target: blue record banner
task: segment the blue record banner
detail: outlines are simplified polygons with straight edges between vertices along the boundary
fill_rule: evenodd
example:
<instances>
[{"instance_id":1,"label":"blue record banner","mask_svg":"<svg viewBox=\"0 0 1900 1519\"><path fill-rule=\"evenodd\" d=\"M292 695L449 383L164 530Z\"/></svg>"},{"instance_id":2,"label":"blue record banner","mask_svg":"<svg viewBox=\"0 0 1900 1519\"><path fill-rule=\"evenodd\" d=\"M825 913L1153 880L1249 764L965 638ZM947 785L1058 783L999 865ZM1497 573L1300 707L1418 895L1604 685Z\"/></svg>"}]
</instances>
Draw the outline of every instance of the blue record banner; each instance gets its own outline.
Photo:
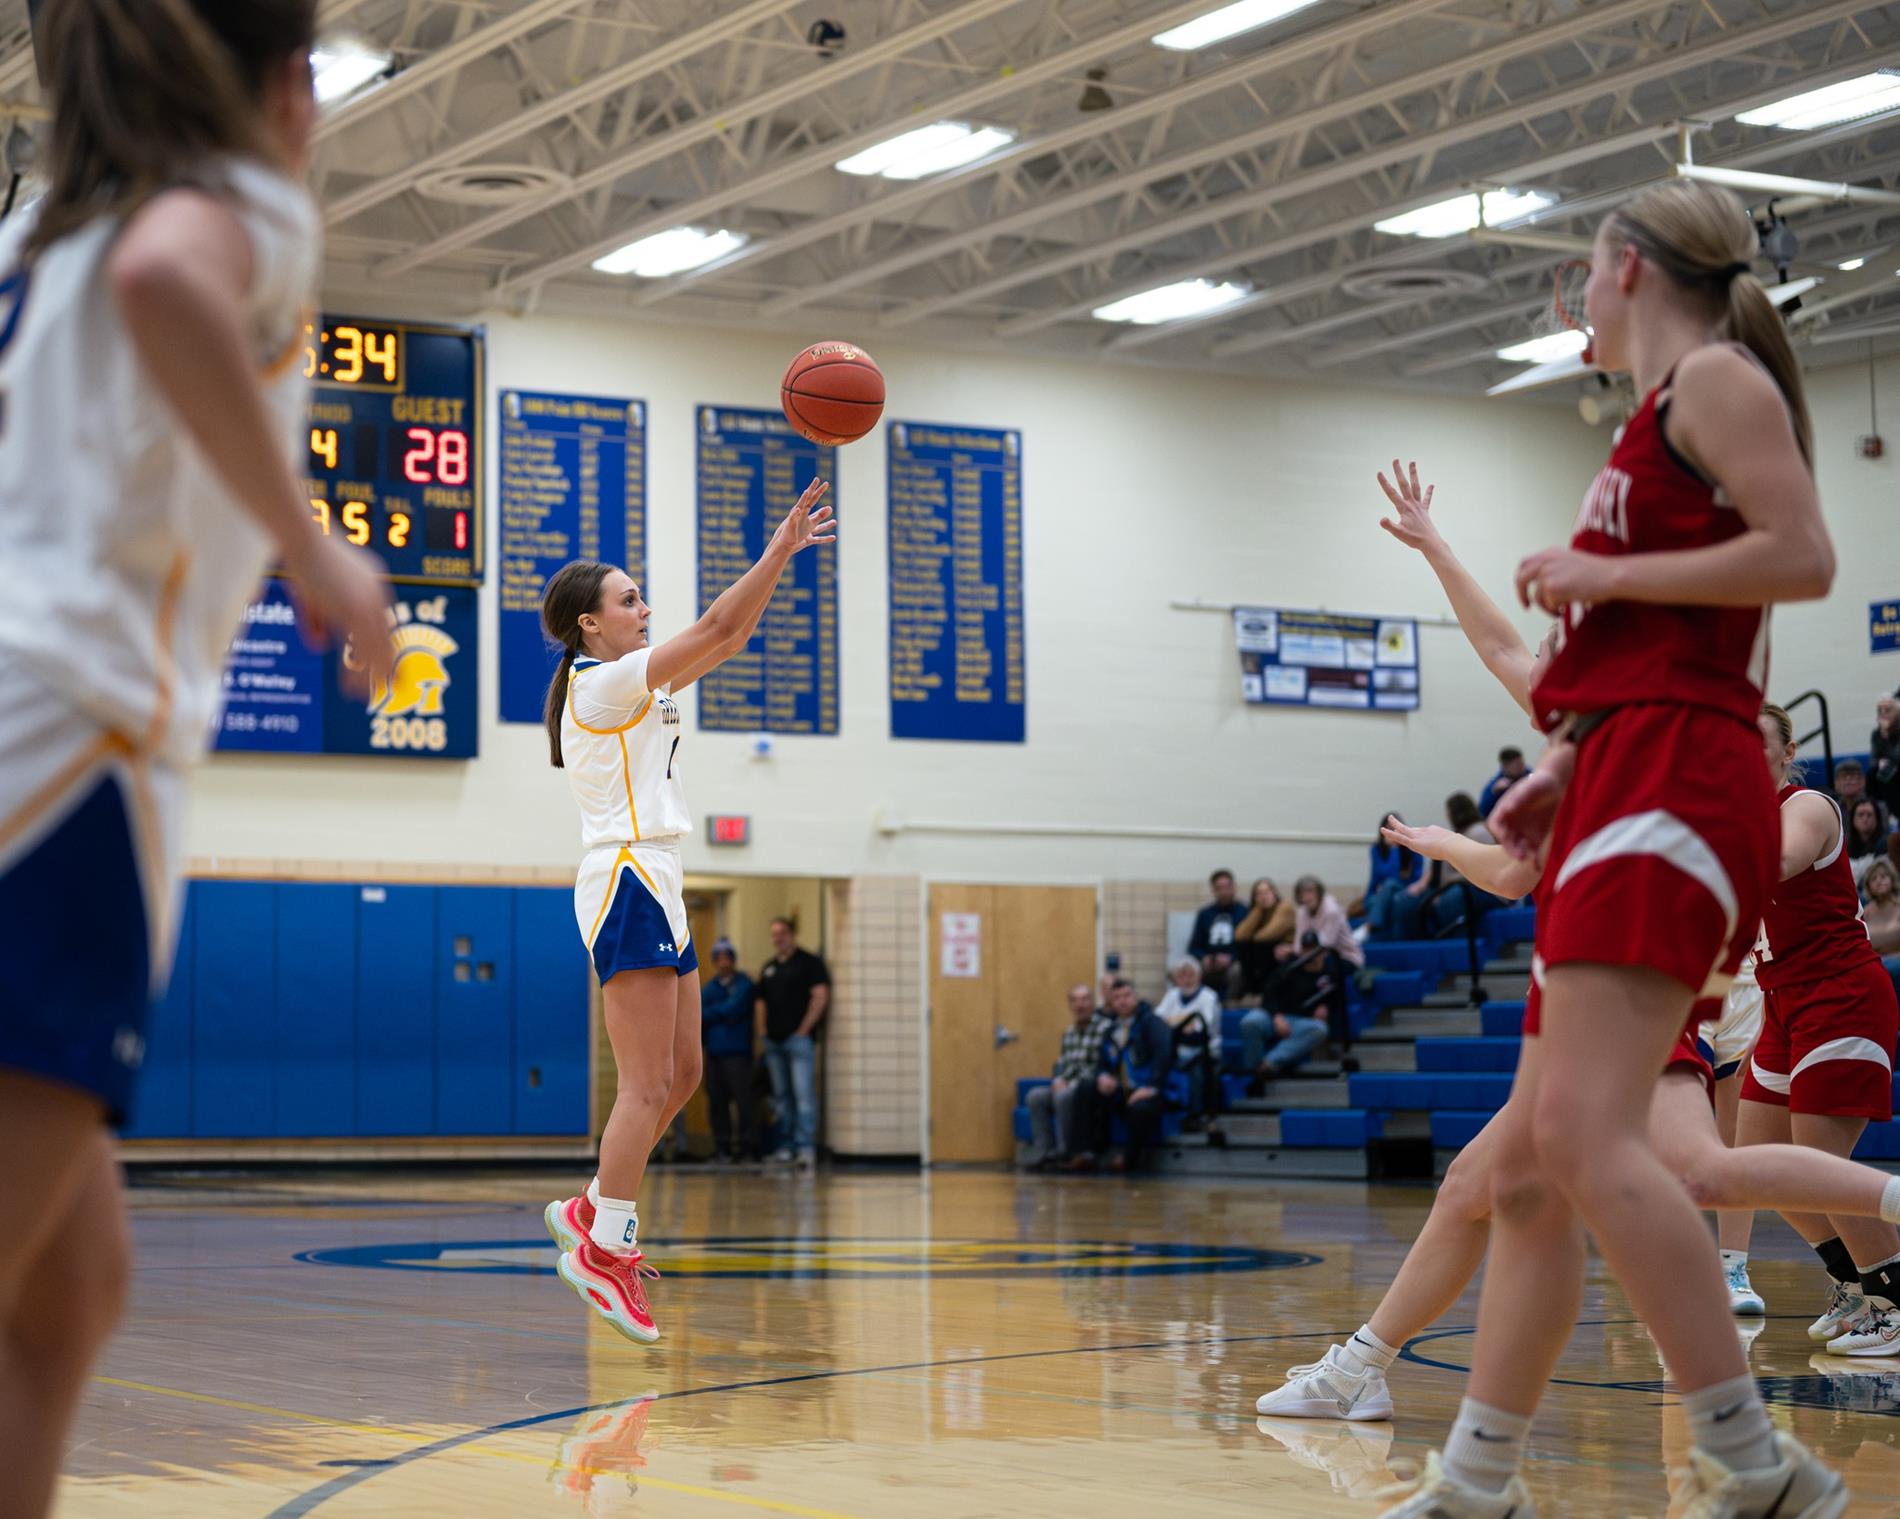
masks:
<instances>
[{"instance_id":1,"label":"blue record banner","mask_svg":"<svg viewBox=\"0 0 1900 1519\"><path fill-rule=\"evenodd\" d=\"M618 565L644 587L646 583L647 408L643 400L507 391L500 396L498 686L499 714L502 722L541 723L546 690L559 656L541 630L540 604L548 579L572 559L593 560Z\"/></svg>"},{"instance_id":2,"label":"blue record banner","mask_svg":"<svg viewBox=\"0 0 1900 1519\"><path fill-rule=\"evenodd\" d=\"M824 545L799 553L787 568L755 634L744 649L699 682L699 727L707 731L836 735L839 723L839 643L836 545ZM833 483L828 501L837 508L836 448L811 443L793 431L779 411L703 405L696 409L699 607L702 612L757 561L772 533L815 476Z\"/></svg>"},{"instance_id":3,"label":"blue record banner","mask_svg":"<svg viewBox=\"0 0 1900 1519\"><path fill-rule=\"evenodd\" d=\"M1026 677L1023 580L1022 449L1018 431L897 420L888 426L889 688L892 738L1022 743L1026 735Z\"/></svg>"},{"instance_id":4,"label":"blue record banner","mask_svg":"<svg viewBox=\"0 0 1900 1519\"><path fill-rule=\"evenodd\" d=\"M477 591L473 588L401 584L392 587L395 668L389 684L376 688L368 702L344 692L340 678L350 651L314 651L304 637L301 614L285 582L270 577L252 600L226 662L224 708L213 746L218 751L384 755L407 758L466 759L478 754L479 712Z\"/></svg>"}]
</instances>

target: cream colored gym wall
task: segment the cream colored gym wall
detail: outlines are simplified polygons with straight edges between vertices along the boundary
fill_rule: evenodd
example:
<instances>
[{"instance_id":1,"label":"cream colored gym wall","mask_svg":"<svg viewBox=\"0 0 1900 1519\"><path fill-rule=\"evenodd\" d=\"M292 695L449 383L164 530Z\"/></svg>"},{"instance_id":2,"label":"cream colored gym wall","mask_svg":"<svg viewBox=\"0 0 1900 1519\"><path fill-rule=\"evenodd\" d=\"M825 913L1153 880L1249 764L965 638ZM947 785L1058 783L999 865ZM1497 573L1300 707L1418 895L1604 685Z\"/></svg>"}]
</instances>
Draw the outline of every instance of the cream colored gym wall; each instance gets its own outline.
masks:
<instances>
[{"instance_id":1,"label":"cream colored gym wall","mask_svg":"<svg viewBox=\"0 0 1900 1519\"><path fill-rule=\"evenodd\" d=\"M1870 602L1900 597L1900 373L1900 359L1890 357L1880 362L1875 377L1879 411L1885 414L1886 456L1876 461L1859 458L1855 443L1870 431L1867 362L1834 364L1807 375L1816 439L1816 470L1823 510L1837 550L1838 570L1833 593L1826 602L1779 608L1774 615L1771 672L1772 695L1783 702L1808 689L1820 689L1829 697L1835 749L1857 753L1867 749L1877 694L1900 687L1900 653L1870 654L1867 614ZM1810 715L1801 713L1803 729L1813 726Z\"/></svg>"},{"instance_id":2,"label":"cream colored gym wall","mask_svg":"<svg viewBox=\"0 0 1900 1519\"><path fill-rule=\"evenodd\" d=\"M1562 538L1609 440L1562 405L1492 403L1355 388L913 348L863 333L889 373L892 416L1021 428L1024 440L1029 743L1019 746L894 742L888 737L884 433L840 453L841 735L777 739L771 759L753 759L748 737L698 732L693 696L684 761L694 811L749 813L755 842L739 850L687 845L689 871L794 876L917 875L987 881L1199 878L1216 862L1241 874L1358 879L1364 845L1033 836L882 835L873 822L880 809L903 819L1282 831L1368 837L1384 808L1436 819L1448 791L1480 785L1500 743L1529 738L1525 723L1451 628L1421 629L1423 711L1411 717L1248 708L1241 703L1230 622L1221 614L1170 610L1187 597L1386 614L1443 614L1446 602L1423 563L1381 534L1374 471L1404 451L1438 482L1437 514L1481 580L1502 597L1521 553ZM483 598L482 758L472 763L218 756L198 778L188 852L199 857L561 867L577 856L576 820L539 728L495 723L494 575ZM495 316L488 321L489 480L493 472L493 392L517 387L639 397L650 402L650 592L661 637L695 615L694 403L775 405L777 376L796 344L781 337L614 322Z\"/></svg>"}]
</instances>

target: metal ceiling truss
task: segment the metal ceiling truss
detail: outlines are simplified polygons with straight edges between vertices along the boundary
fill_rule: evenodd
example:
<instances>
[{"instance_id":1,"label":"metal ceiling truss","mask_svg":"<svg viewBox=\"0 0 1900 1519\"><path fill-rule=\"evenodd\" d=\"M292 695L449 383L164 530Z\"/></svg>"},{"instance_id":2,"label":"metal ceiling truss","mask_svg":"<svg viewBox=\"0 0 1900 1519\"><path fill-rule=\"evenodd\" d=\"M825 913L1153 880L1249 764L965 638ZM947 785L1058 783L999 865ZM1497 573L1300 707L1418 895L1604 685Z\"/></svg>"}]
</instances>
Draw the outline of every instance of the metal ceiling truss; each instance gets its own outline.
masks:
<instances>
[{"instance_id":1,"label":"metal ceiling truss","mask_svg":"<svg viewBox=\"0 0 1900 1519\"><path fill-rule=\"evenodd\" d=\"M805 36L811 0L322 0L324 28L356 32L393 54L392 76L321 119L315 180L329 226L333 285L447 314L505 305L752 324L830 325L859 338L907 328L940 340L1257 372L1325 371L1397 382L1467 385L1531 325L1552 266L1630 189L1674 173L1680 123L1698 120L1697 163L1889 190L1900 170L1900 115L1804 134L1738 126L1735 112L1900 60L1900 7L1882 0L1333 0L1197 53L1158 49L1152 36L1215 7L1211 0L835 0L850 39L821 58ZM1833 275L1798 327L1812 341L1861 328L1900 341L1900 280L1839 276L1837 263L1900 245L1900 209L1800 202L1801 268ZM841 175L835 163L911 127L944 118L1007 127L1015 138L980 161L915 182ZM1374 231L1374 222L1482 187L1548 188L1558 207L1475 239L1401 240ZM589 266L621 245L679 225L730 227L748 240L720 262L653 282L597 275ZM1088 319L1100 305L1184 278L1235 280L1251 292L1217 314L1155 327L1111 327ZM0 30L0 116L33 117L37 77L23 19ZM1342 289L1347 275L1420 271L1449 270L1439 287Z\"/></svg>"}]
</instances>

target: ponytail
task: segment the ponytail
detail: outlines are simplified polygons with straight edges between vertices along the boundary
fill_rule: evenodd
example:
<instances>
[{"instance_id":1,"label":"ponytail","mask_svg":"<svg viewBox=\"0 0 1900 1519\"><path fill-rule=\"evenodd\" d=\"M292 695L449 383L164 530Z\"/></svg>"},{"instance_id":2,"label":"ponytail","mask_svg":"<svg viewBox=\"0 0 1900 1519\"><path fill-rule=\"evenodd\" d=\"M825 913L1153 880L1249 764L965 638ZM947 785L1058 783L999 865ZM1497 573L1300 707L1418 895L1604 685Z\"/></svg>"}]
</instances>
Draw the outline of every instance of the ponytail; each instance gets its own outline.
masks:
<instances>
[{"instance_id":1,"label":"ponytail","mask_svg":"<svg viewBox=\"0 0 1900 1519\"><path fill-rule=\"evenodd\" d=\"M572 670L577 654L574 648L569 647L564 650L561 660L550 682L544 706L544 719L550 744L551 764L555 769L565 768L562 746L562 731L563 717Z\"/></svg>"},{"instance_id":2,"label":"ponytail","mask_svg":"<svg viewBox=\"0 0 1900 1519\"><path fill-rule=\"evenodd\" d=\"M1800 366L1789 341L1785 323L1750 268L1759 253L1759 236L1746 208L1732 192L1705 182L1678 178L1645 188L1608 219L1609 232L1617 243L1633 246L1693 299L1708 305L1724 336L1744 346L1760 362L1781 391L1804 462L1813 469L1813 431Z\"/></svg>"},{"instance_id":3,"label":"ponytail","mask_svg":"<svg viewBox=\"0 0 1900 1519\"><path fill-rule=\"evenodd\" d=\"M563 769L562 726L573 667L581 649L582 633L578 618L599 608L603 584L615 567L594 561L574 561L565 566L550 579L544 591L541 612L543 630L548 639L562 648L563 654L551 680L544 705L544 718L549 741L551 766Z\"/></svg>"},{"instance_id":4,"label":"ponytail","mask_svg":"<svg viewBox=\"0 0 1900 1519\"><path fill-rule=\"evenodd\" d=\"M181 182L204 183L218 154L273 157L259 105L270 70L313 46L317 0L48 0L39 44L54 104L46 192L26 248L29 258L101 216L124 219L157 193Z\"/></svg>"},{"instance_id":5,"label":"ponytail","mask_svg":"<svg viewBox=\"0 0 1900 1519\"><path fill-rule=\"evenodd\" d=\"M1813 431L1801 368L1789 341L1786 325L1758 279L1750 272L1733 277L1728 288L1726 329L1729 336L1744 345L1765 368L1783 394L1800 451L1811 473L1813 466Z\"/></svg>"}]
</instances>

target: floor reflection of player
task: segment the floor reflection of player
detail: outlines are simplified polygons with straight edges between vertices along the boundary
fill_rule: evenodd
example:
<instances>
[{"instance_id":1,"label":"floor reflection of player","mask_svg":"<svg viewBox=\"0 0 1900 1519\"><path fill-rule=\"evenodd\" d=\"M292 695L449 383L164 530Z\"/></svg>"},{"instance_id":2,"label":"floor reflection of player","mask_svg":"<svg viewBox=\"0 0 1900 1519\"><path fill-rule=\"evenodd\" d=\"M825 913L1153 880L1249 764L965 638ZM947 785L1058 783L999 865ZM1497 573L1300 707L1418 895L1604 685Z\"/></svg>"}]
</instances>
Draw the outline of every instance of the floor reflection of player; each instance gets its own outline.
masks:
<instances>
[{"instance_id":1,"label":"floor reflection of player","mask_svg":"<svg viewBox=\"0 0 1900 1519\"><path fill-rule=\"evenodd\" d=\"M550 1473L550 1481L562 1495L577 1500L589 1519L604 1519L603 1494L596 1489L598 1477L624 1478L625 1489L630 1495L638 1493L638 1474L650 1464L642 1449L647 1437L650 1416L658 1395L650 1392L626 1403L585 1413L562 1441Z\"/></svg>"}]
</instances>

